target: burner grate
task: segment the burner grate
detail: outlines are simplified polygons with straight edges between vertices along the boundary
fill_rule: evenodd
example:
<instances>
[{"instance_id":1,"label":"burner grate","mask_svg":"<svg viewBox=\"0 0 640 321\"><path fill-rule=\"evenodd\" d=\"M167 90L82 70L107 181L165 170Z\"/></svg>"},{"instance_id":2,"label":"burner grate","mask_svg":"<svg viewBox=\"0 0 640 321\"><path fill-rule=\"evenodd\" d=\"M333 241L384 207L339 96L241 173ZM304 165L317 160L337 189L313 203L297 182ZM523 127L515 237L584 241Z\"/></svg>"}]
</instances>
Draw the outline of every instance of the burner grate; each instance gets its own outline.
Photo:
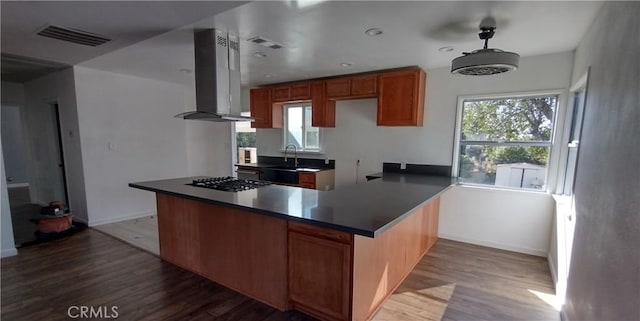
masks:
<instances>
[{"instance_id":1,"label":"burner grate","mask_svg":"<svg viewBox=\"0 0 640 321\"><path fill-rule=\"evenodd\" d=\"M263 181L243 179L238 179L234 177L226 176L228 177L211 177L207 178L195 179L190 183L186 185L188 185L212 189L224 191L235 192L249 190L264 186L270 185L271 183L267 181Z\"/></svg>"}]
</instances>

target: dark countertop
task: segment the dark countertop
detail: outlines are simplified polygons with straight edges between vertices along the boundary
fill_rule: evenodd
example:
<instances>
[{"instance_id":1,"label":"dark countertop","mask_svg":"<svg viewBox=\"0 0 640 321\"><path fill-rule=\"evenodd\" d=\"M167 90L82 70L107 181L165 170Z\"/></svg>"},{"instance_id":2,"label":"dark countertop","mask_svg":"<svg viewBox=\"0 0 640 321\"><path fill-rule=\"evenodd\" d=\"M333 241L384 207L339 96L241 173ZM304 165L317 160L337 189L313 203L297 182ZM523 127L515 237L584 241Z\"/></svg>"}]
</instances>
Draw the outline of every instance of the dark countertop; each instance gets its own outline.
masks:
<instances>
[{"instance_id":1,"label":"dark countertop","mask_svg":"<svg viewBox=\"0 0 640 321\"><path fill-rule=\"evenodd\" d=\"M243 164L235 164L235 166L239 167L255 169L268 168L278 167L282 165L265 164L255 163L245 163ZM297 171L307 172L315 172L329 170L334 170L334 168L320 167L304 168L300 166L299 165L299 169ZM296 170L295 169L291 169L292 171L296 171Z\"/></svg>"},{"instance_id":2,"label":"dark countertop","mask_svg":"<svg viewBox=\"0 0 640 321\"><path fill-rule=\"evenodd\" d=\"M238 192L227 192L186 185L196 177L161 180L128 184L131 187L177 196L218 205L227 206L286 219L370 237L375 237L401 220L415 209L441 194L455 183L455 178L436 176L390 173L383 173L382 178L360 184L353 185L330 191L320 191L295 187L272 185L251 190Z\"/></svg>"}]
</instances>

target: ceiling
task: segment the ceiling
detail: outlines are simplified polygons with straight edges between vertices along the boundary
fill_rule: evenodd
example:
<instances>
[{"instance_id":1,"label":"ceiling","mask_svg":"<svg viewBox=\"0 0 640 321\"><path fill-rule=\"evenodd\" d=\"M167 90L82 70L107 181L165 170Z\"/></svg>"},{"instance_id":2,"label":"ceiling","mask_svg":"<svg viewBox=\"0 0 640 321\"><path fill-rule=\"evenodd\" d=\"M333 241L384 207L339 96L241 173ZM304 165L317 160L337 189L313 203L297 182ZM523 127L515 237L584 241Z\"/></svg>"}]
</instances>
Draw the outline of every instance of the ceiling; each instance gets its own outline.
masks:
<instances>
[{"instance_id":1,"label":"ceiling","mask_svg":"<svg viewBox=\"0 0 640 321\"><path fill-rule=\"evenodd\" d=\"M479 49L483 44L477 37L479 21L489 14L497 19L496 35L489 43L490 47L517 52L523 57L574 50L603 3L599 2L524 1L500 2L470 1L352 1L290 0L285 1L257 1L242 5L214 2L198 2L183 6L170 2L128 3L123 9L100 2L104 10L96 10L88 2L66 2L49 11L37 6L31 7L35 12L13 9L8 14L2 1L2 49L10 53L71 64L115 72L187 84L193 83L193 74L183 70L194 70L192 29L216 27L238 33L241 38L241 76L243 85L257 85L419 64L424 69L449 66L451 60L464 52ZM86 17L77 28L111 36L123 35L120 40L127 43L104 54L90 55L76 44L64 50L53 40L33 36L33 31L47 22L64 24L67 19ZM17 42L16 27L24 14L31 23L23 29L24 44L5 46L5 30L9 36L7 42ZM245 40L258 35L284 46L276 51ZM383 34L373 37L363 32L372 27L382 28ZM451 45L455 50L443 53L437 49ZM10 16L9 29L5 29L5 14ZM268 56L261 59L253 55L258 51ZM350 67L339 66L343 62L352 63Z\"/></svg>"}]
</instances>

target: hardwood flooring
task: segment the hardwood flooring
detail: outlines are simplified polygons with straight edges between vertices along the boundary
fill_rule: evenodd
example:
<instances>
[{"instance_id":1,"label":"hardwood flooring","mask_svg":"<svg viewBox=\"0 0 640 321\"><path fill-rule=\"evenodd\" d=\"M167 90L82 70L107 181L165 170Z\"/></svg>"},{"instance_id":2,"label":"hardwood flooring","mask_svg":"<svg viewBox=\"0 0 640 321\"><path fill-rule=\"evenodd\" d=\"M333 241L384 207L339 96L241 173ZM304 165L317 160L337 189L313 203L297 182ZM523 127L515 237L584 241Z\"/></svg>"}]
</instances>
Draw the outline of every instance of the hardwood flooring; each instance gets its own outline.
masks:
<instances>
[{"instance_id":1,"label":"hardwood flooring","mask_svg":"<svg viewBox=\"0 0 640 321\"><path fill-rule=\"evenodd\" d=\"M118 319L125 320L314 320L297 311L281 312L163 261L156 256L91 229L64 239L20 249L18 256L1 259L1 320L68 320L67 309L72 306L117 307ZM440 239L377 314L375 320L559 320L559 313L530 291L553 294L546 259Z\"/></svg>"}]
</instances>

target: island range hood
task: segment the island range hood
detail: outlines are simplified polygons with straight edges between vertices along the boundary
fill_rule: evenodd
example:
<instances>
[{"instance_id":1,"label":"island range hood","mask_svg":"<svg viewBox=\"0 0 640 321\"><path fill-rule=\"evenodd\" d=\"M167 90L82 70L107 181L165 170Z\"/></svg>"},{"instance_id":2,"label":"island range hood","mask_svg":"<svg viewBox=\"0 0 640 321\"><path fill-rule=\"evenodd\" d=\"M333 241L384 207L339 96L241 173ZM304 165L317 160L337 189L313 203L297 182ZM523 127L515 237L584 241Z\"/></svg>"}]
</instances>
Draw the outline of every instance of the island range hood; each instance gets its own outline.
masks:
<instances>
[{"instance_id":1,"label":"island range hood","mask_svg":"<svg viewBox=\"0 0 640 321\"><path fill-rule=\"evenodd\" d=\"M196 110L178 114L173 117L191 120L200 120L220 122L235 121L253 121L253 118L241 115L239 37L217 29L209 29L201 31L194 32L195 60Z\"/></svg>"}]
</instances>

